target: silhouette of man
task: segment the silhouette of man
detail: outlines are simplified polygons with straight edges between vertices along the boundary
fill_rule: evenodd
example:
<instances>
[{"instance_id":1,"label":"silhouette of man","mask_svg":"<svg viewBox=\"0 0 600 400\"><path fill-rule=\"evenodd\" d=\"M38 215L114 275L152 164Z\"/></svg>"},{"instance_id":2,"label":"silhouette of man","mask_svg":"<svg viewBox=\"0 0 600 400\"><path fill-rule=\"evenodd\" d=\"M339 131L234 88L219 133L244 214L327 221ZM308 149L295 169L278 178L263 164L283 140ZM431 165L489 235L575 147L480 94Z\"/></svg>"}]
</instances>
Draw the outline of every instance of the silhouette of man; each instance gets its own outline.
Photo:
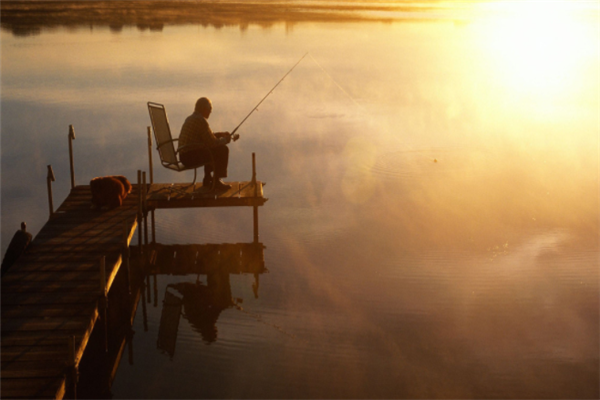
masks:
<instances>
[{"instance_id":1,"label":"silhouette of man","mask_svg":"<svg viewBox=\"0 0 600 400\"><path fill-rule=\"evenodd\" d=\"M221 269L207 273L207 286L199 282L194 283L188 282L180 282L168 285L181 293L183 297L182 301L184 309L184 316L190 323L195 331L200 333L205 342L210 343L217 341L217 330L216 323L222 311L235 305L232 296L229 274L227 271Z\"/></svg>"},{"instance_id":2,"label":"silhouette of man","mask_svg":"<svg viewBox=\"0 0 600 400\"><path fill-rule=\"evenodd\" d=\"M229 149L227 145L231 140L231 134L228 132L221 132L213 133L207 121L212 111L212 103L208 98L204 97L197 100L193 114L186 119L182 127L178 142L178 150L180 154L180 159L186 168L190 168L210 161L211 152L215 162L213 177L213 166L209 164L204 166L204 174L203 185L209 187L215 179L215 189L224 190L231 188L231 186L224 183L221 179L227 177L227 170L229 155Z\"/></svg>"}]
</instances>

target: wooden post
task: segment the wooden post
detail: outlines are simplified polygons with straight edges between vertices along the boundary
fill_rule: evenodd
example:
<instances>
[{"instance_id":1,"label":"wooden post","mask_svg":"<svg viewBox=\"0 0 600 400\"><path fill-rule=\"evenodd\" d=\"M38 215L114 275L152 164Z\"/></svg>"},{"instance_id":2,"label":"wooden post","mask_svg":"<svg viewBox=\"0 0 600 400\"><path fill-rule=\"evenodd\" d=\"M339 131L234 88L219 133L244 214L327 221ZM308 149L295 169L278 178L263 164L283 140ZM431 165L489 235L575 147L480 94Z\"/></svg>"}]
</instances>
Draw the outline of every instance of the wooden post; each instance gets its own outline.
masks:
<instances>
[{"instance_id":1,"label":"wooden post","mask_svg":"<svg viewBox=\"0 0 600 400\"><path fill-rule=\"evenodd\" d=\"M153 275L153 284L154 291L153 296L154 294L154 299L153 306L156 308L158 304L158 294L157 279L157 275L155 272Z\"/></svg>"},{"instance_id":2,"label":"wooden post","mask_svg":"<svg viewBox=\"0 0 600 400\"><path fill-rule=\"evenodd\" d=\"M71 335L68 339L68 354L69 352L68 361L68 365L70 370L69 373L70 384L73 395L73 399L77 399L77 392L78 372L76 354L76 345L75 336Z\"/></svg>"},{"instance_id":3,"label":"wooden post","mask_svg":"<svg viewBox=\"0 0 600 400\"><path fill-rule=\"evenodd\" d=\"M125 269L125 274L127 288L129 297L131 295L131 287L130 264L130 251L128 242L129 234L126 221L123 225L123 240L122 259Z\"/></svg>"},{"instance_id":4,"label":"wooden post","mask_svg":"<svg viewBox=\"0 0 600 400\"><path fill-rule=\"evenodd\" d=\"M104 342L105 352L108 352L108 332L107 309L107 300L106 279L105 256L100 257L100 278L99 282L100 286L100 290L99 309L103 325L104 338Z\"/></svg>"},{"instance_id":5,"label":"wooden post","mask_svg":"<svg viewBox=\"0 0 600 400\"><path fill-rule=\"evenodd\" d=\"M144 266L142 258L143 254L142 247L142 196L141 173L141 170L137 170L137 175L138 199L138 211L137 215L138 229L138 247L140 267Z\"/></svg>"},{"instance_id":6,"label":"wooden post","mask_svg":"<svg viewBox=\"0 0 600 400\"><path fill-rule=\"evenodd\" d=\"M258 243L259 239L258 220L258 207L255 202L255 204L253 207L253 213L254 243ZM252 153L252 182L254 186L254 197L258 199L258 189L256 177L256 170L255 153Z\"/></svg>"},{"instance_id":7,"label":"wooden post","mask_svg":"<svg viewBox=\"0 0 600 400\"><path fill-rule=\"evenodd\" d=\"M153 169L152 148L152 140L151 127L149 126L147 127L148 143L149 164L149 176L150 184L154 183L153 182Z\"/></svg>"},{"instance_id":8,"label":"wooden post","mask_svg":"<svg viewBox=\"0 0 600 400\"><path fill-rule=\"evenodd\" d=\"M106 296L106 280L105 259L105 255L100 258L99 282L100 286L100 295L102 296Z\"/></svg>"},{"instance_id":9,"label":"wooden post","mask_svg":"<svg viewBox=\"0 0 600 400\"><path fill-rule=\"evenodd\" d=\"M52 218L54 214L53 203L52 186L51 182L55 181L55 178L51 165L47 165L47 186L48 190L49 210L49 218Z\"/></svg>"},{"instance_id":10,"label":"wooden post","mask_svg":"<svg viewBox=\"0 0 600 400\"><path fill-rule=\"evenodd\" d=\"M147 302L150 304L152 301L151 285L150 280L150 276L148 273L146 276L146 282L147 298Z\"/></svg>"},{"instance_id":11,"label":"wooden post","mask_svg":"<svg viewBox=\"0 0 600 400\"><path fill-rule=\"evenodd\" d=\"M151 219L152 239L152 243L156 243L155 223L155 213L154 209L152 210L151 211Z\"/></svg>"},{"instance_id":12,"label":"wooden post","mask_svg":"<svg viewBox=\"0 0 600 400\"><path fill-rule=\"evenodd\" d=\"M143 324L145 333L146 332L148 332L148 321L147 317L146 298L146 288L144 287L145 283L145 279L144 281L143 279L141 288L142 300L141 298L142 308Z\"/></svg>"},{"instance_id":13,"label":"wooden post","mask_svg":"<svg viewBox=\"0 0 600 400\"><path fill-rule=\"evenodd\" d=\"M133 342L133 337L134 333L135 333L131 327L130 328L127 335L128 353L128 359L129 365L134 365L134 361Z\"/></svg>"},{"instance_id":14,"label":"wooden post","mask_svg":"<svg viewBox=\"0 0 600 400\"><path fill-rule=\"evenodd\" d=\"M75 134L74 130L73 125L69 125L69 132L68 136L69 152L70 167L71 179L71 188L73 189L75 186L74 165L74 163L73 148L72 141L75 140Z\"/></svg>"},{"instance_id":15,"label":"wooden post","mask_svg":"<svg viewBox=\"0 0 600 400\"><path fill-rule=\"evenodd\" d=\"M148 244L148 222L147 217L148 211L146 206L147 188L146 175L146 171L142 172L143 194L143 210L144 232L144 245L147 246Z\"/></svg>"}]
</instances>

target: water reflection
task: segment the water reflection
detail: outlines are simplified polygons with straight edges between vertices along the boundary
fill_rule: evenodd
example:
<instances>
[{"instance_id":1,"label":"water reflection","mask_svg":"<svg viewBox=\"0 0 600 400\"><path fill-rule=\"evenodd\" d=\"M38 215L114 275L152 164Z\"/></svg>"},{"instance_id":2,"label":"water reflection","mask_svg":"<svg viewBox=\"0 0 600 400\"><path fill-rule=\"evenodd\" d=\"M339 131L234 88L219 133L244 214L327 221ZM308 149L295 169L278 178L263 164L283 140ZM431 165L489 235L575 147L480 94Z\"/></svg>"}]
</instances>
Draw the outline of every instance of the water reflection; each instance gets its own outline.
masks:
<instances>
[{"instance_id":1,"label":"water reflection","mask_svg":"<svg viewBox=\"0 0 600 400\"><path fill-rule=\"evenodd\" d=\"M204 341L209 344L216 341L218 336L217 321L222 311L231 307L241 308L242 298L233 298L229 274L253 274L255 280L252 286L254 297L258 299L259 275L267 272L264 263L264 247L261 243L206 245L164 245L153 243L150 248L150 264L148 273L152 275L197 275L195 280L167 284L165 288L158 334L157 347L168 354L172 359L174 355L181 314L189 322L194 330L199 333ZM206 283L200 282L200 275L206 275Z\"/></svg>"},{"instance_id":2,"label":"water reflection","mask_svg":"<svg viewBox=\"0 0 600 400\"><path fill-rule=\"evenodd\" d=\"M136 26L138 30L162 31L165 24L196 24L217 29L227 26L236 26L244 32L250 24L268 28L278 23L287 23L290 30L294 23L323 21L332 22L365 21L384 21L389 22L399 18L390 13L411 13L439 9L439 5L434 4L414 6L401 1L382 3L359 3L286 1L281 3L268 1L245 4L241 2L217 2L197 0L184 2L128 1L90 2L71 1L63 2L1 2L2 28L11 31L14 36L39 35L42 28L52 28L58 26L82 27L109 26L111 32L120 33L124 26Z\"/></svg>"},{"instance_id":3,"label":"water reflection","mask_svg":"<svg viewBox=\"0 0 600 400\"><path fill-rule=\"evenodd\" d=\"M118 36L106 29L43 31L27 40L2 31L2 223L4 248L18 223L26 218L35 234L47 215L45 187L37 183L51 163L57 175L55 198L62 199L69 190L66 144L68 123L79 130L75 151L78 184L95 176L118 173L133 178L137 169L146 168L146 127L149 121L145 101L156 99L166 104L174 133L189 113L200 92L217 103L214 125L232 128L306 49L335 81L307 57L244 126L244 138L232 147L235 159L230 176L236 180L249 179L250 153L256 151L258 176L268 182L267 195L272 200L261 210L261 238L268 244L267 264L278 270L260 285L260 299L254 299L251 273L229 274L230 294L271 325L237 311L235 306L221 307L216 323L217 339L208 347L200 329L206 322L180 318L195 308L204 312L210 302L208 270L204 269L199 284L193 268L204 268L200 250L170 250L171 256L157 253L155 265L188 275L162 274L148 275L146 291L134 324L135 366L121 362L115 386L116 397L135 398L598 397L598 22L582 22L556 49L565 52L564 61L544 69L546 61L564 60L546 47L526 55L541 56L536 69L527 69L518 59L524 54L515 35L503 36L507 26L486 20L458 26L446 20L427 23L297 24L292 32L282 26L267 30L254 26L240 34L241 25L218 29L165 24L162 32L139 31L126 24ZM169 243L245 241L242 231L252 222L247 210L169 210L168 218L158 218L156 228ZM173 353L173 361L156 348L165 300L181 309L172 323L163 323L166 354ZM568 76L568 79L543 83L544 89L534 79L519 85L520 78ZM179 178L156 170L155 183ZM175 256L193 259L185 268L173 262ZM534 29L526 39L533 46L540 37ZM361 107L357 107L335 84L336 81Z\"/></svg>"},{"instance_id":4,"label":"water reflection","mask_svg":"<svg viewBox=\"0 0 600 400\"><path fill-rule=\"evenodd\" d=\"M77 386L77 398L113 398L112 387L120 363L126 359L129 366L144 362L145 355L134 356L140 351L134 351L136 338L150 331L148 320L148 303L158 306L158 278L179 277L185 280L166 284L162 300L160 321L157 335L156 348L174 360L182 316L207 345L218 340L217 322L221 313L232 306L248 314L242 307L243 299L239 297L234 298L229 275L250 274L255 277L251 288L257 299L259 275L269 272L265 267L264 256L265 246L261 243L216 244L204 245L165 245L152 243L144 248L146 256L139 258L139 248L132 246L132 267L129 280L123 268L117 276L109 295L108 322L110 328L106 338L100 323L95 327L79 367L80 376ZM134 319L143 319L143 331L135 332ZM180 351L185 354L194 350L184 346ZM206 276L206 282L202 282L202 276Z\"/></svg>"}]
</instances>

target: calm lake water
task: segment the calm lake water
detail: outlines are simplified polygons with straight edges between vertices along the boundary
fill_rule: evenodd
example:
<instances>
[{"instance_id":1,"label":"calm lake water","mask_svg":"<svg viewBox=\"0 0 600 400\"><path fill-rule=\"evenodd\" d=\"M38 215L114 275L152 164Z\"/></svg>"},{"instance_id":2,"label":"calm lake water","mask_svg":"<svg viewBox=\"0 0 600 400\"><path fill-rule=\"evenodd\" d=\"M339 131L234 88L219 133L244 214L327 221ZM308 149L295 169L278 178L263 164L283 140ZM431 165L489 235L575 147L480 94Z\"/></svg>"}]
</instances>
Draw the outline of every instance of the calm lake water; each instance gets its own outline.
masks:
<instances>
[{"instance_id":1,"label":"calm lake water","mask_svg":"<svg viewBox=\"0 0 600 400\"><path fill-rule=\"evenodd\" d=\"M577 13L562 3L509 2L472 8L405 12L394 22L303 22L262 26L167 24L161 29L98 26L52 27L28 37L1 30L1 199L2 253L23 219L34 235L47 221L46 166L51 164L57 177L53 185L55 207L70 191L67 137L69 124L75 125L75 182L85 184L95 176L122 174L135 182L137 169L148 170L146 101L164 103L175 134L200 96L213 100L212 129L231 131L307 50L309 54L240 129L241 140L231 145L229 181L251 178L251 153L257 154L257 171L269 200L260 210L260 236L269 273L261 275L256 298L251 274L230 276L232 297L243 299L242 307L228 307L219 314L211 340L184 314L179 322L175 352L172 356L156 348L166 285L196 281L196 276L157 275L158 305L148 304L146 331L139 310L134 323L134 363L122 359L111 391L115 398L598 398L599 394L599 11L580 1ZM233 209L163 210L156 213L157 242L166 244L235 243L252 241L252 209ZM155 151L154 182L189 182L193 173L175 173L158 166Z\"/></svg>"}]
</instances>

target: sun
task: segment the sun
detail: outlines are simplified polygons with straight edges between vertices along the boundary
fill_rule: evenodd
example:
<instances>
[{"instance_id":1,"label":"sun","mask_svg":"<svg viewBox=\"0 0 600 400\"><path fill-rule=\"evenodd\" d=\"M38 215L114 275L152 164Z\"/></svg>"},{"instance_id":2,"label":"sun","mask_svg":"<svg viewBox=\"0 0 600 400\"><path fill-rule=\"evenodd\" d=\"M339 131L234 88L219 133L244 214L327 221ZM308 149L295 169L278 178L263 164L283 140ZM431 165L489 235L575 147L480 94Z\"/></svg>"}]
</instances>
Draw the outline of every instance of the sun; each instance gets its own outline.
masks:
<instances>
[{"instance_id":1,"label":"sun","mask_svg":"<svg viewBox=\"0 0 600 400\"><path fill-rule=\"evenodd\" d=\"M568 90L573 78L583 66L584 60L591 54L597 52L597 42L594 37L597 33L582 21L581 2L565 1L512 1L487 4L494 16L481 23L479 31L482 44L493 61L494 68L505 84L526 91L533 91L539 93L556 93Z\"/></svg>"}]
</instances>

